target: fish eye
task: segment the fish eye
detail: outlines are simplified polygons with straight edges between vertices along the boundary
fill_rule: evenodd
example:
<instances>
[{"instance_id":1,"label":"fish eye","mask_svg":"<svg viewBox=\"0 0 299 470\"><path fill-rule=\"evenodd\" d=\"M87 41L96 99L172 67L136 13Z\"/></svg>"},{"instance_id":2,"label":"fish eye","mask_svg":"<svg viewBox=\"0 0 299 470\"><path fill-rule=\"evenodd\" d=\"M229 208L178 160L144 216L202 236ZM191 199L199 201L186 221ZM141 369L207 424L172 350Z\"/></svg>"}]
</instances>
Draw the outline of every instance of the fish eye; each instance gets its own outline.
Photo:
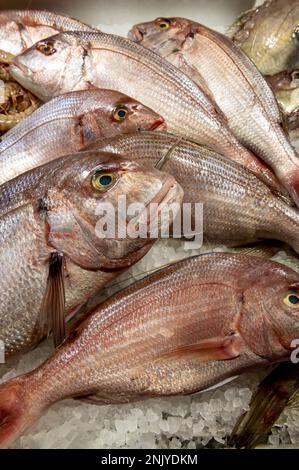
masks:
<instances>
[{"instance_id":1,"label":"fish eye","mask_svg":"<svg viewBox=\"0 0 299 470\"><path fill-rule=\"evenodd\" d=\"M291 75L292 81L293 83L298 84L299 82L299 70L294 70Z\"/></svg>"},{"instance_id":2,"label":"fish eye","mask_svg":"<svg viewBox=\"0 0 299 470\"><path fill-rule=\"evenodd\" d=\"M106 191L112 187L113 186L117 179L117 173L112 172L108 172L98 171L92 177L91 183L92 183L93 188L97 190L98 191L102 191L102 192Z\"/></svg>"},{"instance_id":3,"label":"fish eye","mask_svg":"<svg viewBox=\"0 0 299 470\"><path fill-rule=\"evenodd\" d=\"M36 45L36 49L42 53L47 56L53 55L56 51L52 42L50 41L42 41L44 42L40 42Z\"/></svg>"},{"instance_id":4,"label":"fish eye","mask_svg":"<svg viewBox=\"0 0 299 470\"><path fill-rule=\"evenodd\" d=\"M169 28L171 24L171 22L167 19L160 19L159 21L158 19L158 24L159 28L164 30Z\"/></svg>"},{"instance_id":5,"label":"fish eye","mask_svg":"<svg viewBox=\"0 0 299 470\"><path fill-rule=\"evenodd\" d=\"M294 38L292 39L295 39L299 41L299 25L297 25L294 30L293 33L292 37Z\"/></svg>"},{"instance_id":6,"label":"fish eye","mask_svg":"<svg viewBox=\"0 0 299 470\"><path fill-rule=\"evenodd\" d=\"M125 120L129 112L128 109L124 106L118 106L113 112L113 116L116 121L121 121Z\"/></svg>"},{"instance_id":7,"label":"fish eye","mask_svg":"<svg viewBox=\"0 0 299 470\"><path fill-rule=\"evenodd\" d=\"M295 292L291 291L289 291L284 297L284 304L291 308L299 308L299 294Z\"/></svg>"}]
</instances>

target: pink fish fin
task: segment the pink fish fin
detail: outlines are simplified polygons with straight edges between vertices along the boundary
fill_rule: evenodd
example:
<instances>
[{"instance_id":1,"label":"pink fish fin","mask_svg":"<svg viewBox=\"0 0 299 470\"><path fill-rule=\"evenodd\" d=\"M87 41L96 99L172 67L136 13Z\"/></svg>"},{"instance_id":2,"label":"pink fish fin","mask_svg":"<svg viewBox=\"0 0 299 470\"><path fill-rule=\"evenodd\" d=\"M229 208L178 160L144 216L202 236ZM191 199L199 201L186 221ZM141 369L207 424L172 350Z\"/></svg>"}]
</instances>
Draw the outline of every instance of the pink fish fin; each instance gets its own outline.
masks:
<instances>
[{"instance_id":1,"label":"pink fish fin","mask_svg":"<svg viewBox=\"0 0 299 470\"><path fill-rule=\"evenodd\" d=\"M49 268L46 290L44 295L37 326L38 331L40 332L42 336L48 336L52 330L54 344L56 348L64 341L66 336L65 317L65 298L64 275L64 271L63 256L56 252L53 252L50 257Z\"/></svg>"},{"instance_id":2,"label":"pink fish fin","mask_svg":"<svg viewBox=\"0 0 299 470\"><path fill-rule=\"evenodd\" d=\"M216 337L199 341L198 343L185 345L165 353L159 356L155 359L155 362L161 362L173 360L192 359L198 360L201 362L224 360L232 359L238 357L240 353L240 339L238 335L233 334L233 335L222 337Z\"/></svg>"}]
</instances>

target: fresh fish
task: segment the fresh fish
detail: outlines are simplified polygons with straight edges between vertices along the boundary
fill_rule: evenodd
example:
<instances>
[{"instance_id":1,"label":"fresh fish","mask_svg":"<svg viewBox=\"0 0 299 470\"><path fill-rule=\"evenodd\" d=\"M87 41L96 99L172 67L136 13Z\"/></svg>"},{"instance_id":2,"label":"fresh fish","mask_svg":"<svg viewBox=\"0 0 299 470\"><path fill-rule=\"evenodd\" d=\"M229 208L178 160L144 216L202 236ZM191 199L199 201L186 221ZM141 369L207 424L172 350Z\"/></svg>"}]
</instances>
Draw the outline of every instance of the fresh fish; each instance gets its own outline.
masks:
<instances>
[{"instance_id":1,"label":"fresh fish","mask_svg":"<svg viewBox=\"0 0 299 470\"><path fill-rule=\"evenodd\" d=\"M151 130L164 127L164 120L154 112L140 103L123 94L110 90L95 90L80 91L60 96L45 104L37 111L6 134L0 143L0 185L29 170L61 156L79 151L97 139L111 136L121 133L127 133L142 130Z\"/></svg>"},{"instance_id":2,"label":"fresh fish","mask_svg":"<svg viewBox=\"0 0 299 470\"><path fill-rule=\"evenodd\" d=\"M281 113L271 89L259 72L246 55L227 37L202 25L183 18L168 18L137 25L132 28L130 36L146 47L154 50L186 73L198 84L204 83L227 118L229 126L242 144L249 149L271 167L279 180L292 196L299 207L299 158L282 127L282 120Z\"/></svg>"},{"instance_id":3,"label":"fresh fish","mask_svg":"<svg viewBox=\"0 0 299 470\"><path fill-rule=\"evenodd\" d=\"M89 88L93 86L120 91L145 104L164 118L169 131L201 142L216 150L227 157L247 166L255 172L273 181L273 176L269 169L240 144L228 128L225 118L219 109L203 91L183 73L156 54L125 38L102 33L68 32L59 34L45 41L39 42L14 60L14 64L9 67L15 79L43 100L47 100L55 96L66 92Z\"/></svg>"},{"instance_id":4,"label":"fresh fish","mask_svg":"<svg viewBox=\"0 0 299 470\"><path fill-rule=\"evenodd\" d=\"M191 394L210 387L255 366L264 366L287 359L291 353L291 341L299 335L298 319L299 307L289 302L290 292L299 299L299 275L285 266L257 257L219 253L200 256L182 261L165 268L127 288L96 307L83 323L77 326L72 335L51 358L35 370L0 386L0 438L1 448L7 446L30 426L53 403L69 397L81 398L99 404L118 404L154 397Z\"/></svg>"},{"instance_id":5,"label":"fresh fish","mask_svg":"<svg viewBox=\"0 0 299 470\"><path fill-rule=\"evenodd\" d=\"M81 22L66 15L56 13L44 10L2 10L0 13L0 51L2 51L2 57L0 53L0 61L11 62L12 56L17 55L23 52L37 42L48 37L63 31L94 31L95 29Z\"/></svg>"},{"instance_id":6,"label":"fresh fish","mask_svg":"<svg viewBox=\"0 0 299 470\"><path fill-rule=\"evenodd\" d=\"M146 207L152 202L158 203L156 219L164 229L166 222L161 223L158 204L180 203L184 194L173 177L156 170L142 170L137 163L107 153L91 151L60 158L0 186L0 260L2 268L0 287L0 340L4 341L6 357L33 348L52 328L56 345L60 342L63 336L64 319L71 316L82 304L122 270L137 261L147 252L154 242L149 232L146 238L131 238L125 233L122 237L105 235L98 222L101 218L100 202L113 205L117 219L125 217L118 202L120 196L126 196L126 204L143 203ZM143 224L148 232L149 217L147 210L125 218L126 226ZM179 209L174 208L173 218ZM168 224L172 223L171 213Z\"/></svg>"},{"instance_id":7,"label":"fresh fish","mask_svg":"<svg viewBox=\"0 0 299 470\"><path fill-rule=\"evenodd\" d=\"M269 0L257 8L242 15L232 27L228 33L235 43L243 49L264 75L274 75L280 72L289 71L299 67L299 0Z\"/></svg>"},{"instance_id":8,"label":"fresh fish","mask_svg":"<svg viewBox=\"0 0 299 470\"><path fill-rule=\"evenodd\" d=\"M130 135L122 135L96 143L91 147L118 155L129 155L143 168L150 169L174 146L170 156L163 166L163 170L172 175L184 189L184 202L193 204L198 203L203 203L204 241L208 243L236 246L255 242L264 239L274 239L286 242L299 254L299 214L297 210L289 205L287 200L273 193L269 188L247 169L198 144L183 139L177 144L177 136L158 132L143 132Z\"/></svg>"},{"instance_id":9,"label":"fresh fish","mask_svg":"<svg viewBox=\"0 0 299 470\"><path fill-rule=\"evenodd\" d=\"M299 374L298 365L288 361L288 362L278 365L260 384L258 389L251 400L249 410L240 417L233 430L228 443L231 446L250 448L255 447L264 441L286 406L292 406L299 388Z\"/></svg>"}]
</instances>

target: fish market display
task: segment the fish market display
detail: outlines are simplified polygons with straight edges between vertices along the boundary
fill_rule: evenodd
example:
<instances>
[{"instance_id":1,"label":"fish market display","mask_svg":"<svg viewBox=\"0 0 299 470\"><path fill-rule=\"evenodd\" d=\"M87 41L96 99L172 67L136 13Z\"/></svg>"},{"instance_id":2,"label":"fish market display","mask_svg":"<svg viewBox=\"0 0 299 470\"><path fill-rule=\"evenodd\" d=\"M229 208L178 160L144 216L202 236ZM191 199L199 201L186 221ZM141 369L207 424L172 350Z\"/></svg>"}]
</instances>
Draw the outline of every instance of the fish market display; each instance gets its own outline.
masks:
<instances>
[{"instance_id":1,"label":"fish market display","mask_svg":"<svg viewBox=\"0 0 299 470\"><path fill-rule=\"evenodd\" d=\"M7 66L0 61L0 135L10 129L38 108L40 101L11 78Z\"/></svg>"},{"instance_id":2,"label":"fish market display","mask_svg":"<svg viewBox=\"0 0 299 470\"><path fill-rule=\"evenodd\" d=\"M241 416L236 425L229 440L230 445L249 448L253 447L264 441L273 426L286 406L293 406L298 404L298 396L296 397L296 392L298 392L299 382L298 364L294 364L287 362L276 367L261 383L257 391L251 400L249 410Z\"/></svg>"},{"instance_id":3,"label":"fish market display","mask_svg":"<svg viewBox=\"0 0 299 470\"><path fill-rule=\"evenodd\" d=\"M0 185L27 171L64 155L73 153L82 149L97 139L105 137L110 137L119 133L127 133L139 130L147 130L163 128L163 119L147 107L123 94L110 90L101 90L96 89L65 94L58 97L45 104L32 115L3 136L0 146Z\"/></svg>"},{"instance_id":4,"label":"fish market display","mask_svg":"<svg viewBox=\"0 0 299 470\"><path fill-rule=\"evenodd\" d=\"M299 67L299 0L267 0L262 5L251 11L244 13L231 28L228 33L236 44L242 48L264 75L274 75L280 72L291 71Z\"/></svg>"},{"instance_id":5,"label":"fish market display","mask_svg":"<svg viewBox=\"0 0 299 470\"><path fill-rule=\"evenodd\" d=\"M35 43L50 36L62 31L91 31L95 29L67 15L60 14L44 10L2 10L0 13L0 57L2 61L11 62L11 56L20 54Z\"/></svg>"},{"instance_id":6,"label":"fish market display","mask_svg":"<svg viewBox=\"0 0 299 470\"><path fill-rule=\"evenodd\" d=\"M182 190L172 177L157 170L143 171L135 162L98 152L87 152L60 158L0 186L0 256L2 271L0 294L0 338L4 343L7 356L33 348L52 328L56 344L62 340L65 315L69 316L105 284L124 268L130 266L144 255L155 241L150 238L125 238L98 236L96 230L98 219L97 208L100 201L111 204L118 212L118 199L121 194L126 196L128 205L133 202L142 203L146 206L152 202L168 205L182 200ZM132 216L126 219L126 224L148 223L148 215L141 212L134 220ZM172 224L170 215L168 223Z\"/></svg>"},{"instance_id":7,"label":"fish market display","mask_svg":"<svg viewBox=\"0 0 299 470\"><path fill-rule=\"evenodd\" d=\"M156 11L157 20L145 22L146 12L117 20L118 11L107 17L108 6L99 2L90 26L70 16L44 10L21 10L0 10L0 448L134 448L197 449L203 447L255 447L260 444L298 444L299 428L298 346L299 324L299 159L295 147L299 134L299 0L270 0L239 17L226 35L213 29L213 11L206 27L204 6L195 14L187 7L180 10L191 19L174 17L173 5ZM126 34L135 17L135 24L126 39L113 33ZM233 10L245 8L233 1ZM67 13L78 10L73 5Z\"/></svg>"},{"instance_id":8,"label":"fish market display","mask_svg":"<svg viewBox=\"0 0 299 470\"><path fill-rule=\"evenodd\" d=\"M183 73L151 51L124 38L102 33L76 32L66 32L54 36L46 41L42 41L15 58L10 70L15 79L43 100L47 100L65 92L86 89L92 86L120 91L145 104L164 118L169 131L189 137L218 151L224 155L244 165L269 180L273 180L272 172L240 144L228 128L225 118L219 109L205 92Z\"/></svg>"},{"instance_id":9,"label":"fish market display","mask_svg":"<svg viewBox=\"0 0 299 470\"><path fill-rule=\"evenodd\" d=\"M288 358L291 353L291 343L298 333L298 306L292 303L291 296L299 296L298 289L299 275L290 269L276 263L259 258L225 254L213 254L192 258L166 268L122 291L95 308L88 318L76 328L68 341L47 361L35 370L0 386L0 402L1 416L6 425L0 428L0 447L7 446L37 419L51 404L68 397L81 398L99 404L113 403L118 405L140 399L181 394L191 394L212 386L253 366L267 365Z\"/></svg>"},{"instance_id":10,"label":"fish market display","mask_svg":"<svg viewBox=\"0 0 299 470\"><path fill-rule=\"evenodd\" d=\"M132 28L130 35L136 41L158 53L181 69L199 84L203 82L227 118L229 126L242 144L256 154L272 168L277 177L299 206L299 160L282 127L280 111L272 91L264 79L245 54L227 37L200 24L181 18L168 18L137 25Z\"/></svg>"},{"instance_id":11,"label":"fish market display","mask_svg":"<svg viewBox=\"0 0 299 470\"><path fill-rule=\"evenodd\" d=\"M144 132L120 136L91 145L95 148L119 155L128 155L139 163L142 168L151 169L173 147L170 157L164 163L163 170L175 177L184 190L184 202L191 203L202 203L204 214L204 240L209 243L236 246L257 241L263 239L274 239L283 241L290 244L295 251L299 252L299 214L297 210L289 206L288 201L281 197L276 196L262 181L245 168L227 159L207 148L186 140L177 141L177 137L169 134L149 132Z\"/></svg>"}]
</instances>

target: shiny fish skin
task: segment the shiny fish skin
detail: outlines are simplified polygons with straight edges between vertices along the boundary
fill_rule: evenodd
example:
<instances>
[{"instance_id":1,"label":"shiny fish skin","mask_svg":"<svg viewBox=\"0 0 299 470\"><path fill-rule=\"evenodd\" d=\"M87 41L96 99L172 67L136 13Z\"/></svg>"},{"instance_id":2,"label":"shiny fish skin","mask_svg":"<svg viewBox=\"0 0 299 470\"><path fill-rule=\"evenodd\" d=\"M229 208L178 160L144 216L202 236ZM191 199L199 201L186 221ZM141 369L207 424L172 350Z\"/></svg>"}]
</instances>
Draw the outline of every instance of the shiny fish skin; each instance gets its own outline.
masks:
<instances>
[{"instance_id":1,"label":"shiny fish skin","mask_svg":"<svg viewBox=\"0 0 299 470\"><path fill-rule=\"evenodd\" d=\"M249 167L257 173L270 173L259 160L240 144L228 128L224 116L206 94L191 80L179 70L152 52L124 38L103 33L67 32L49 38L48 43L53 53L46 56L42 51L45 43L38 43L16 58L10 68L11 72L15 79L44 100L65 92L88 88L92 85L100 88L113 89L129 95L152 109L164 118L169 131L177 134L186 136L214 148L222 154Z\"/></svg>"},{"instance_id":2,"label":"shiny fish skin","mask_svg":"<svg viewBox=\"0 0 299 470\"><path fill-rule=\"evenodd\" d=\"M174 264L138 282L99 305L75 331L72 336L56 353L37 369L0 386L0 415L5 426L0 427L0 438L1 448L7 446L28 427L53 403L68 397L79 397L102 404L113 403L118 404L147 398L194 393L212 386L253 366L263 366L289 358L291 351L290 342L298 336L298 306L292 310L283 304L284 294L299 283L299 275L285 266L259 258L219 253L196 257ZM206 344L206 351L200 350L200 344ZM223 344L223 349L217 350L217 344Z\"/></svg>"},{"instance_id":3,"label":"shiny fish skin","mask_svg":"<svg viewBox=\"0 0 299 470\"><path fill-rule=\"evenodd\" d=\"M180 68L198 83L204 82L217 103L227 118L229 126L242 144L250 150L272 168L278 179L289 192L299 207L299 158L284 131L281 123L282 119L280 111L272 91L262 76L246 55L227 37L202 25L183 18L169 18L170 28L161 31L159 27L159 19L154 21L134 26L131 31L131 36L146 47L154 50L175 65Z\"/></svg>"},{"instance_id":4,"label":"shiny fish skin","mask_svg":"<svg viewBox=\"0 0 299 470\"><path fill-rule=\"evenodd\" d=\"M289 71L299 66L299 30L297 31L299 24L299 0L271 0L266 2L257 8L244 14L231 29L228 33L237 45L241 47L264 75L274 75L280 72Z\"/></svg>"},{"instance_id":5,"label":"shiny fish skin","mask_svg":"<svg viewBox=\"0 0 299 470\"><path fill-rule=\"evenodd\" d=\"M44 10L0 10L0 51L4 51L13 55L17 55L23 52L37 42L48 37L56 34L62 31L94 31L95 29L81 22L66 15L51 12Z\"/></svg>"},{"instance_id":6,"label":"shiny fish skin","mask_svg":"<svg viewBox=\"0 0 299 470\"><path fill-rule=\"evenodd\" d=\"M253 242L262 239L275 239L283 241L289 244L299 253L299 215L297 210L290 206L282 199L273 194L266 185L245 168L204 147L186 140L177 142L177 137L170 134L143 132L138 134L118 136L93 144L93 148L120 155L125 154L136 160L144 168L151 168L171 147L177 143L169 159L163 166L163 170L174 176L184 191L184 202L195 203L203 203L204 232L204 240L211 243L235 246Z\"/></svg>"},{"instance_id":7,"label":"shiny fish skin","mask_svg":"<svg viewBox=\"0 0 299 470\"><path fill-rule=\"evenodd\" d=\"M81 150L97 139L111 136L121 133L133 132L139 130L149 130L163 127L163 119L148 108L125 95L111 90L100 90L96 89L71 93L57 97L45 104L29 117L3 136L0 142L0 184L12 179L25 172L59 157L68 154ZM129 111L124 121L117 121L114 117L114 112L120 106L124 106Z\"/></svg>"},{"instance_id":8,"label":"shiny fish skin","mask_svg":"<svg viewBox=\"0 0 299 470\"><path fill-rule=\"evenodd\" d=\"M102 200L113 205L116 209L119 195L126 195L128 204L135 202L149 203L154 199L158 204L162 200L167 204L173 202L181 202L183 193L172 177L156 170L144 171L134 162L99 152L83 152L77 154L60 158L6 183L0 187L0 259L3 273L0 283L0 339L4 341L6 356L25 351L37 345L43 337L37 325L46 288L51 253L56 252L64 254L64 268L63 272L66 295L66 317L71 315L106 283L118 274L120 270L128 267L141 258L149 249L155 241L150 239L112 239L96 237L95 226L100 217L96 215L97 204ZM92 188L91 181L93 174L103 169L116 172L117 178L115 185L106 192L98 192Z\"/></svg>"}]
</instances>

